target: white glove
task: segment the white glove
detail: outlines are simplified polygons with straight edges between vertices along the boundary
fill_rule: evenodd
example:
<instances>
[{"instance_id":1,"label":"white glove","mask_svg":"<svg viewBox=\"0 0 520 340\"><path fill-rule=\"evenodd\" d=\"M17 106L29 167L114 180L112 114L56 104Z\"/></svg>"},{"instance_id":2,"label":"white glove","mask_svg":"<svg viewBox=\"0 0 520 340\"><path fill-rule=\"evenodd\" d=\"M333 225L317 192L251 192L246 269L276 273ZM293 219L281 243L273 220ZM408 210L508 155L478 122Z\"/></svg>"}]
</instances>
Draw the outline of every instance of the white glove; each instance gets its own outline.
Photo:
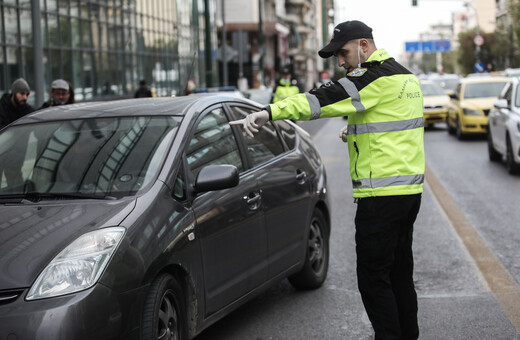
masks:
<instances>
[{"instance_id":1,"label":"white glove","mask_svg":"<svg viewBox=\"0 0 520 340\"><path fill-rule=\"evenodd\" d=\"M343 140L342 141L346 143L347 142L348 126L349 125L347 125L343 127L340 131L339 137Z\"/></svg>"},{"instance_id":2,"label":"white glove","mask_svg":"<svg viewBox=\"0 0 520 340\"><path fill-rule=\"evenodd\" d=\"M230 125L242 125L244 130L244 135L249 135L250 137L254 137L254 133L257 133L262 126L269 120L269 113L265 110L263 110L258 112L254 112L248 115L243 119L229 122Z\"/></svg>"}]
</instances>

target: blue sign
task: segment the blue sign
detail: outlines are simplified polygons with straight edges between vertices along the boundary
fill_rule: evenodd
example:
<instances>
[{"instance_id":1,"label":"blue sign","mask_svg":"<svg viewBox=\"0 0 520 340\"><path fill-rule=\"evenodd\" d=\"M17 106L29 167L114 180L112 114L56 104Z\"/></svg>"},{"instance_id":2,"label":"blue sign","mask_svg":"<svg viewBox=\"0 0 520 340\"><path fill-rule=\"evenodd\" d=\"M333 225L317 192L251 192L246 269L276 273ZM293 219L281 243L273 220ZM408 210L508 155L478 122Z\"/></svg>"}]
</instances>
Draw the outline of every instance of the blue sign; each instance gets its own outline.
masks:
<instances>
[{"instance_id":1,"label":"blue sign","mask_svg":"<svg viewBox=\"0 0 520 340\"><path fill-rule=\"evenodd\" d=\"M405 42L405 44L406 52L410 52L410 53L422 51L420 42Z\"/></svg>"},{"instance_id":2,"label":"blue sign","mask_svg":"<svg viewBox=\"0 0 520 340\"><path fill-rule=\"evenodd\" d=\"M429 53L434 52L448 52L451 48L451 44L450 40L428 40L430 41L425 41L405 42L405 51L410 53L419 52Z\"/></svg>"},{"instance_id":3,"label":"blue sign","mask_svg":"<svg viewBox=\"0 0 520 340\"><path fill-rule=\"evenodd\" d=\"M482 72L485 70L485 65L481 62L477 62L474 64L474 68L475 72L481 73Z\"/></svg>"},{"instance_id":4,"label":"blue sign","mask_svg":"<svg viewBox=\"0 0 520 340\"><path fill-rule=\"evenodd\" d=\"M434 47L435 51L444 52L450 51L451 45L451 44L450 40L435 40L434 43Z\"/></svg>"}]
</instances>

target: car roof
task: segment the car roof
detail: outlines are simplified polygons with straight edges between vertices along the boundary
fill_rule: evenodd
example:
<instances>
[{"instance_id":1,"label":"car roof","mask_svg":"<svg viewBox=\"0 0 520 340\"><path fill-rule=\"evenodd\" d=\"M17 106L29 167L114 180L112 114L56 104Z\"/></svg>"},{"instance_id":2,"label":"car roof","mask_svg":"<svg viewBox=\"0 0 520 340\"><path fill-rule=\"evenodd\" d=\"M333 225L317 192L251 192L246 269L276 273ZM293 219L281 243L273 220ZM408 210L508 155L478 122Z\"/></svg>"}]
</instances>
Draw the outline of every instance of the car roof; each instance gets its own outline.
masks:
<instances>
[{"instance_id":1,"label":"car roof","mask_svg":"<svg viewBox=\"0 0 520 340\"><path fill-rule=\"evenodd\" d=\"M76 104L56 106L34 112L15 121L14 125L52 120L95 118L125 116L162 115L172 115L183 116L190 112L201 110L216 103L225 102L238 102L259 105L246 99L230 96L208 93L200 93L187 96L173 97L125 99L111 101L85 102Z\"/></svg>"}]
</instances>

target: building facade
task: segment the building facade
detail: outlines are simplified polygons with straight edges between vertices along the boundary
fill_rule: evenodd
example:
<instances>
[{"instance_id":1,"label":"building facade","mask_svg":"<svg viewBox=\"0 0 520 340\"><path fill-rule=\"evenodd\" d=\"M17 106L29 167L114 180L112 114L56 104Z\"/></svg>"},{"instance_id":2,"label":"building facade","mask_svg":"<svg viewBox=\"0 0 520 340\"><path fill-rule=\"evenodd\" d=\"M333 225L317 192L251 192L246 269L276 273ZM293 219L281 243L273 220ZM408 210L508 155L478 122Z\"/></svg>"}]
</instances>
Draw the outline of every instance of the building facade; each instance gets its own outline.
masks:
<instances>
[{"instance_id":1,"label":"building facade","mask_svg":"<svg viewBox=\"0 0 520 340\"><path fill-rule=\"evenodd\" d=\"M229 85L236 85L239 78L245 79L249 88L266 86L270 87L274 85L281 70L284 66L289 66L295 78L299 81L301 90L309 90L318 82L320 72L332 70L333 66L323 62L318 57L317 52L330 38L333 27L334 17L334 5L332 0L217 0L217 25L219 32L219 40L226 42L227 68L229 72ZM223 47L220 43L219 50Z\"/></svg>"},{"instance_id":2,"label":"building facade","mask_svg":"<svg viewBox=\"0 0 520 340\"><path fill-rule=\"evenodd\" d=\"M62 78L72 83L77 101L132 97L141 79L145 80L157 96L169 96L173 94L182 94L189 78L193 78L197 86L209 86L208 82L216 82L218 77L216 56L217 42L217 33L215 20L216 0L89 0L3 0L0 4L1 17L0 28L0 93L9 91L11 83L18 77L26 78L34 93L29 100L38 107L48 98L50 85L53 79Z\"/></svg>"}]
</instances>

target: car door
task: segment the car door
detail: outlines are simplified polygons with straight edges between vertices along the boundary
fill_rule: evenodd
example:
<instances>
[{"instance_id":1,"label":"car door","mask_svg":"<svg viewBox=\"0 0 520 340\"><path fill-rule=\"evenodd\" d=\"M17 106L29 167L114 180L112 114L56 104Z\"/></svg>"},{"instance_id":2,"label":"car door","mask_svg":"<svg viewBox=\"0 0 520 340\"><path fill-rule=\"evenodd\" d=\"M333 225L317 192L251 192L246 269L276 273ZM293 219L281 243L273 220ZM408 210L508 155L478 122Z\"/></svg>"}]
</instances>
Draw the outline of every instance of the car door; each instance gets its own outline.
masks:
<instances>
[{"instance_id":1,"label":"car door","mask_svg":"<svg viewBox=\"0 0 520 340\"><path fill-rule=\"evenodd\" d=\"M275 122L267 122L253 138L248 136L244 137L252 172L257 180L260 188L269 248L269 277L273 277L284 272L292 267L304 258L307 226L308 221L312 212L309 208L310 204L309 166L303 159L303 155L296 150L286 150L277 130L274 126ZM235 105L230 107L232 119L241 119L246 115L259 109Z\"/></svg>"},{"instance_id":2,"label":"car door","mask_svg":"<svg viewBox=\"0 0 520 340\"><path fill-rule=\"evenodd\" d=\"M237 299L264 282L267 277L267 240L257 181L251 173L244 173L245 168L241 157L236 139L221 106L213 108L202 114L193 130L186 154L186 158L193 178L195 178L202 167L212 164L232 164L241 172L239 185L233 188L200 194L194 199L193 206L198 234L200 238L206 301L205 315L208 316Z\"/></svg>"},{"instance_id":3,"label":"car door","mask_svg":"<svg viewBox=\"0 0 520 340\"><path fill-rule=\"evenodd\" d=\"M505 154L506 150L506 140L507 120L510 113L510 109L512 104L512 86L509 82L504 89L499 99L503 99L507 100L508 108L502 109L495 108L490 111L489 123L488 125L492 136L493 144L498 152Z\"/></svg>"}]
</instances>

